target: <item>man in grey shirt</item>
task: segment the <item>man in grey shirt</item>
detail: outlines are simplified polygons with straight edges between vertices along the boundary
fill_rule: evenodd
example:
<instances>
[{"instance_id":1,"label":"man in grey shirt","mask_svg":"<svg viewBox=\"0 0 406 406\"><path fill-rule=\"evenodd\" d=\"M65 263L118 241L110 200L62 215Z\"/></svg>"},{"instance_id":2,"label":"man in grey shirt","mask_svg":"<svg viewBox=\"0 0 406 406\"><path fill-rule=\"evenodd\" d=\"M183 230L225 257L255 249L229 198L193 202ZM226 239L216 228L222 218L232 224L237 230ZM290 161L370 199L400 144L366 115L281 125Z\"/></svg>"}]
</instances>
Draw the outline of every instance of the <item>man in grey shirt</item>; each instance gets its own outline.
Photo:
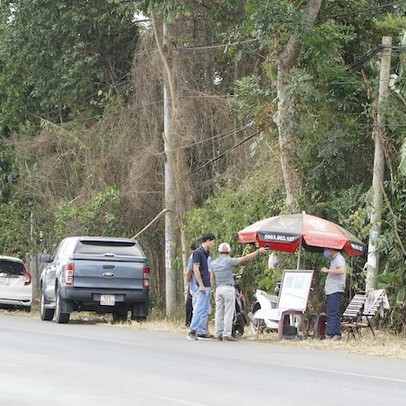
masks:
<instances>
[{"instance_id":1,"label":"man in grey shirt","mask_svg":"<svg viewBox=\"0 0 406 406\"><path fill-rule=\"evenodd\" d=\"M221 243L218 248L220 257L211 262L211 284L215 291L215 297L216 311L215 316L216 336L219 340L232 341L237 341L232 335L232 326L235 308L235 291L233 275L234 266L240 265L256 257L258 253L267 254L266 248L261 248L252 253L239 258L233 258L229 256L231 246L227 243Z\"/></svg>"},{"instance_id":2,"label":"man in grey shirt","mask_svg":"<svg viewBox=\"0 0 406 406\"><path fill-rule=\"evenodd\" d=\"M326 338L339 340L341 337L340 305L340 303L345 289L346 275L346 265L344 257L341 254L339 250L329 248L325 248L323 255L331 260L330 267L328 268L324 267L320 268L322 272L327 273L325 284L327 323Z\"/></svg>"}]
</instances>

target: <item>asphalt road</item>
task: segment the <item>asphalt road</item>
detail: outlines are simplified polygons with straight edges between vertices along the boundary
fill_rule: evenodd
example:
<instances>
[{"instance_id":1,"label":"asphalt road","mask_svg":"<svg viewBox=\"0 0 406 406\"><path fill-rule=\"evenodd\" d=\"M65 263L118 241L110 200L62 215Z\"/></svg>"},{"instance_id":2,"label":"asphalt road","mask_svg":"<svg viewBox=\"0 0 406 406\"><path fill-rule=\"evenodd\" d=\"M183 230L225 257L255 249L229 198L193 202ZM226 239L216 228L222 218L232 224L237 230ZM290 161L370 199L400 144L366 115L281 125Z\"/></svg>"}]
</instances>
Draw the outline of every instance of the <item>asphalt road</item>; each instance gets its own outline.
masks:
<instances>
[{"instance_id":1,"label":"asphalt road","mask_svg":"<svg viewBox=\"0 0 406 406\"><path fill-rule=\"evenodd\" d=\"M369 405L406 405L406 361L306 349L294 346L242 341L237 342L189 341L185 335L137 330L119 327L71 323L64 325L24 317L0 315L0 406L19 405L74 405L109 406L122 405L153 406L159 405L214 406L273 405L302 406Z\"/></svg>"}]
</instances>

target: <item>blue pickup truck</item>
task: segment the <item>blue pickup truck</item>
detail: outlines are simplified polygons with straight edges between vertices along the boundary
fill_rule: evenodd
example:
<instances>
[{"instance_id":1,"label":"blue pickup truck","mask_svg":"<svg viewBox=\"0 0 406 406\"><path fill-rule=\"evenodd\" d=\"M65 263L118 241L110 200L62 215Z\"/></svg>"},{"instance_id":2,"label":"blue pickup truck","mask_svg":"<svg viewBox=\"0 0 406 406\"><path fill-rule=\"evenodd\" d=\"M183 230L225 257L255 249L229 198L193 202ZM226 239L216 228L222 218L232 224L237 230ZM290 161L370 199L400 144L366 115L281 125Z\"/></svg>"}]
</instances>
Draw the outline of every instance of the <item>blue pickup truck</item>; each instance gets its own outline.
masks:
<instances>
[{"instance_id":1,"label":"blue pickup truck","mask_svg":"<svg viewBox=\"0 0 406 406\"><path fill-rule=\"evenodd\" d=\"M76 236L63 239L58 246L53 256L46 254L40 255L40 261L48 264L41 273L40 284L41 289L40 308L40 316L42 320L51 320L55 318L56 323L68 323L71 311L94 311L100 313L112 313L114 321L126 321L130 310L132 320L143 321L149 314L149 282L150 270L147 259L137 241L133 239L125 238L95 237Z\"/></svg>"}]
</instances>

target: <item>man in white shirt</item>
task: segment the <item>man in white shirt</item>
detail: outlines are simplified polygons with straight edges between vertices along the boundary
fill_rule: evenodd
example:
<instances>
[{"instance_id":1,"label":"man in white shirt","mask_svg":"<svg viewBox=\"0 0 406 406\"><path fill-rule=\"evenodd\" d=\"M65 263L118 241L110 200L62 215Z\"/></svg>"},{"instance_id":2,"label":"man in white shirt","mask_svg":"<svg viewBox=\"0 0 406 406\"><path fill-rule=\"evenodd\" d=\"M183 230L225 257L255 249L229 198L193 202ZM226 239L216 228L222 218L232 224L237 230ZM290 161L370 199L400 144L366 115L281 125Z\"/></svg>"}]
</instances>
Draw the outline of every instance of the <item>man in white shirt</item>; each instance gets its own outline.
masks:
<instances>
[{"instance_id":1,"label":"man in white shirt","mask_svg":"<svg viewBox=\"0 0 406 406\"><path fill-rule=\"evenodd\" d=\"M341 254L339 250L329 248L325 248L323 255L331 260L330 268L322 267L320 272L327 273L327 277L325 283L326 305L327 327L326 334L326 338L340 340L341 336L340 304L345 289L346 277L346 265L344 257Z\"/></svg>"}]
</instances>

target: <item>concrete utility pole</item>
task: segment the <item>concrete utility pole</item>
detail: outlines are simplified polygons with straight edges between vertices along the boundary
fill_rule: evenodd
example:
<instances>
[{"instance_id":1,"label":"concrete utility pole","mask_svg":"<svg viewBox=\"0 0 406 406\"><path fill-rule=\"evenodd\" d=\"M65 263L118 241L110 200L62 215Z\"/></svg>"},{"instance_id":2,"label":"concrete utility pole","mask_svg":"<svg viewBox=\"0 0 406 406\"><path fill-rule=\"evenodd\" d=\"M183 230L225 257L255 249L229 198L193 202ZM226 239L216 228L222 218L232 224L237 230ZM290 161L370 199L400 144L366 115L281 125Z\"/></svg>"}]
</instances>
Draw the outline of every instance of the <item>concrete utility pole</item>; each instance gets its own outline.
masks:
<instances>
[{"instance_id":1,"label":"concrete utility pole","mask_svg":"<svg viewBox=\"0 0 406 406\"><path fill-rule=\"evenodd\" d=\"M171 117L172 113L171 108L171 103L168 88L168 77L164 82L164 149L166 157L165 166L165 206L168 210L165 214L165 270L166 292L166 313L169 317L174 311L176 306L176 276L173 264L175 256L174 247L175 236L174 223L174 204L175 188L174 173L171 164L172 161L168 155L173 154L171 146L172 144L172 124ZM169 29L168 25L164 21L163 26L163 44L168 53L170 46L168 42L168 33Z\"/></svg>"},{"instance_id":2,"label":"concrete utility pole","mask_svg":"<svg viewBox=\"0 0 406 406\"><path fill-rule=\"evenodd\" d=\"M373 136L375 144L373 179L373 205L370 219L371 229L369 238L367 267L366 284L366 290L369 291L376 289L376 278L378 274L379 266L379 254L377 251L376 243L381 231L382 207L384 171L385 167L384 158L383 142L385 131L385 119L382 107L388 97L391 60L391 49L392 41L391 37L382 37L382 50L380 68L379 92L378 99L377 112L373 128Z\"/></svg>"}]
</instances>

